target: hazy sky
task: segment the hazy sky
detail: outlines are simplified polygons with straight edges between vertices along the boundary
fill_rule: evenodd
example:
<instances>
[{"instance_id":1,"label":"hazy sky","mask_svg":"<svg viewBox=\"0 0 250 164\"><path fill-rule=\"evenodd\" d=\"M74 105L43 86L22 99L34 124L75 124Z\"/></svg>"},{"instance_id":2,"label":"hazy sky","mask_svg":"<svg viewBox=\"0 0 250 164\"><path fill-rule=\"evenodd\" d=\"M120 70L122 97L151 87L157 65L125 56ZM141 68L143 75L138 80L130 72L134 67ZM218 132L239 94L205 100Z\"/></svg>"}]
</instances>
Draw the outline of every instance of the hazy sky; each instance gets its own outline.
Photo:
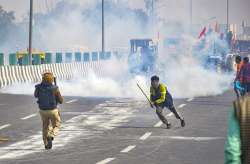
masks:
<instances>
[{"instance_id":1,"label":"hazy sky","mask_svg":"<svg viewBox=\"0 0 250 164\"><path fill-rule=\"evenodd\" d=\"M226 0L193 0L193 19L194 23L200 23L209 18L214 17L221 23L226 23ZM155 0L160 3L165 5L159 9L161 14L168 19L173 19L181 17L184 19L188 19L189 9L189 0ZM250 26L250 0L229 0L230 4L230 23L235 23L239 25L241 24L242 20L246 20ZM5 9L9 11L15 11L17 19L19 20L23 18L27 13L29 9L29 0L0 0L0 5ZM51 9L55 4L62 0L34 0L35 12L45 12ZM129 1L130 6L134 6L138 8L142 8L146 6L143 4L143 0L111 0L114 1ZM80 3L84 4L85 3L91 3L99 0L66 0L68 1ZM105 0L108 1L110 0Z\"/></svg>"}]
</instances>

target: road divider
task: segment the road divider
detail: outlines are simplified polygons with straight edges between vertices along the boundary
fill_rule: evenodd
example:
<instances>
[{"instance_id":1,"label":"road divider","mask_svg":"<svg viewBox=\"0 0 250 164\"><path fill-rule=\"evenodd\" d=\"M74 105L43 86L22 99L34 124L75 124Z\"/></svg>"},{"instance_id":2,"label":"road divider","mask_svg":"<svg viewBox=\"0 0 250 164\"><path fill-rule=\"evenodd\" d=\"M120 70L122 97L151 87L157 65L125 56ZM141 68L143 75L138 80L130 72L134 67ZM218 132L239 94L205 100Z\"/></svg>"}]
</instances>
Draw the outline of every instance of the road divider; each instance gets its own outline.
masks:
<instances>
[{"instance_id":1,"label":"road divider","mask_svg":"<svg viewBox=\"0 0 250 164\"><path fill-rule=\"evenodd\" d=\"M93 61L89 62L83 62L67 63L45 64L41 65L23 66L0 66L0 88L11 85L19 83L31 83L29 82L35 83L40 81L41 79L42 74L45 70L49 70L54 73L54 74L58 79L63 80L68 80L73 78L75 73L77 72L82 76L87 76L89 70L93 71L95 73L99 76L103 74L103 65L107 64L107 61Z\"/></svg>"}]
</instances>

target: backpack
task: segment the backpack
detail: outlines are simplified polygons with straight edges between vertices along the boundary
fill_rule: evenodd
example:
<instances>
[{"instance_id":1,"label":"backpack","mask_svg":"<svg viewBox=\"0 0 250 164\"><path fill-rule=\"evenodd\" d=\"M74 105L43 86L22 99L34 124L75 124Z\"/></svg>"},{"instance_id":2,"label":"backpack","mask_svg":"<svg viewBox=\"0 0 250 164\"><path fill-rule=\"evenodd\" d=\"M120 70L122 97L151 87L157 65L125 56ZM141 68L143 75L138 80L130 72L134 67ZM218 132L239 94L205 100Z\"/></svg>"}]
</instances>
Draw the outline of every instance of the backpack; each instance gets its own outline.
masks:
<instances>
[{"instance_id":1,"label":"backpack","mask_svg":"<svg viewBox=\"0 0 250 164\"><path fill-rule=\"evenodd\" d=\"M58 87L53 85L46 85L40 84L36 86L36 88L38 91L38 99L37 103L38 103L40 109L43 110L52 110L56 108L57 108L57 104L56 95L54 94Z\"/></svg>"}]
</instances>

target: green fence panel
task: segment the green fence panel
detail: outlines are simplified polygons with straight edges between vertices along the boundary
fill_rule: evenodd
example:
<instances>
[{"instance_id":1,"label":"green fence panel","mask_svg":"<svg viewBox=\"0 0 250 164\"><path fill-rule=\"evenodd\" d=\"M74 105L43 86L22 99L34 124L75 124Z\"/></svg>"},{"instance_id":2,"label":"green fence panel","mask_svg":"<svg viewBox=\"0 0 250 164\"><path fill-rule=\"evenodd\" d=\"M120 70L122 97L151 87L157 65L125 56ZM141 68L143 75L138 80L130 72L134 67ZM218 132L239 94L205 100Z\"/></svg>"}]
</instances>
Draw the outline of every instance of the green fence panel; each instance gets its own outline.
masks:
<instances>
[{"instance_id":1,"label":"green fence panel","mask_svg":"<svg viewBox=\"0 0 250 164\"><path fill-rule=\"evenodd\" d=\"M33 58L32 63L34 65L40 65L41 63L41 56L38 54L33 54Z\"/></svg>"},{"instance_id":2,"label":"green fence panel","mask_svg":"<svg viewBox=\"0 0 250 164\"><path fill-rule=\"evenodd\" d=\"M65 61L67 63L71 63L72 61L72 53L68 52L67 54L66 52Z\"/></svg>"},{"instance_id":3,"label":"green fence panel","mask_svg":"<svg viewBox=\"0 0 250 164\"><path fill-rule=\"evenodd\" d=\"M105 55L105 60L107 60L111 59L111 52L106 52Z\"/></svg>"},{"instance_id":4,"label":"green fence panel","mask_svg":"<svg viewBox=\"0 0 250 164\"><path fill-rule=\"evenodd\" d=\"M2 53L0 53L0 65L3 66L4 64L4 54Z\"/></svg>"},{"instance_id":5,"label":"green fence panel","mask_svg":"<svg viewBox=\"0 0 250 164\"><path fill-rule=\"evenodd\" d=\"M51 64L52 62L52 53L46 53L45 56L45 63L47 64Z\"/></svg>"},{"instance_id":6,"label":"green fence panel","mask_svg":"<svg viewBox=\"0 0 250 164\"><path fill-rule=\"evenodd\" d=\"M88 52L84 52L86 53L83 53L83 61L85 62L89 62L90 60L90 54Z\"/></svg>"},{"instance_id":7,"label":"green fence panel","mask_svg":"<svg viewBox=\"0 0 250 164\"><path fill-rule=\"evenodd\" d=\"M9 65L17 65L17 58L16 53L13 53L9 54Z\"/></svg>"},{"instance_id":8,"label":"green fence panel","mask_svg":"<svg viewBox=\"0 0 250 164\"><path fill-rule=\"evenodd\" d=\"M100 60L104 60L105 58L105 52L99 52L99 58Z\"/></svg>"},{"instance_id":9,"label":"green fence panel","mask_svg":"<svg viewBox=\"0 0 250 164\"><path fill-rule=\"evenodd\" d=\"M92 61L98 61L98 52L92 52Z\"/></svg>"},{"instance_id":10,"label":"green fence panel","mask_svg":"<svg viewBox=\"0 0 250 164\"><path fill-rule=\"evenodd\" d=\"M81 62L81 52L76 52L75 55L75 61L77 62Z\"/></svg>"},{"instance_id":11,"label":"green fence panel","mask_svg":"<svg viewBox=\"0 0 250 164\"><path fill-rule=\"evenodd\" d=\"M25 54L22 59L22 65L29 65L29 54Z\"/></svg>"},{"instance_id":12,"label":"green fence panel","mask_svg":"<svg viewBox=\"0 0 250 164\"><path fill-rule=\"evenodd\" d=\"M56 55L56 63L62 63L62 53L57 52Z\"/></svg>"}]
</instances>

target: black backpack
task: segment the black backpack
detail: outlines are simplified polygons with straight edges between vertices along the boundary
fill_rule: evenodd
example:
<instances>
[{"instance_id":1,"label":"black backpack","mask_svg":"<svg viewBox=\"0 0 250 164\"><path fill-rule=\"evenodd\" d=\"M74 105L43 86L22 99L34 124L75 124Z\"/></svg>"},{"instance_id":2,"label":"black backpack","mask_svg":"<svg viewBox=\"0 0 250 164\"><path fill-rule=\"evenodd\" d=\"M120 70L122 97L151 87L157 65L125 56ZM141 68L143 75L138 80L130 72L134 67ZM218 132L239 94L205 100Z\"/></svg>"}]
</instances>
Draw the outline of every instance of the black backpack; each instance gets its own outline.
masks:
<instances>
[{"instance_id":1,"label":"black backpack","mask_svg":"<svg viewBox=\"0 0 250 164\"><path fill-rule=\"evenodd\" d=\"M43 110L52 110L56 108L57 108L57 104L56 95L54 94L58 87L54 85L46 85L40 84L36 86L36 88L38 91L38 99L37 103L38 103L40 109Z\"/></svg>"}]
</instances>

